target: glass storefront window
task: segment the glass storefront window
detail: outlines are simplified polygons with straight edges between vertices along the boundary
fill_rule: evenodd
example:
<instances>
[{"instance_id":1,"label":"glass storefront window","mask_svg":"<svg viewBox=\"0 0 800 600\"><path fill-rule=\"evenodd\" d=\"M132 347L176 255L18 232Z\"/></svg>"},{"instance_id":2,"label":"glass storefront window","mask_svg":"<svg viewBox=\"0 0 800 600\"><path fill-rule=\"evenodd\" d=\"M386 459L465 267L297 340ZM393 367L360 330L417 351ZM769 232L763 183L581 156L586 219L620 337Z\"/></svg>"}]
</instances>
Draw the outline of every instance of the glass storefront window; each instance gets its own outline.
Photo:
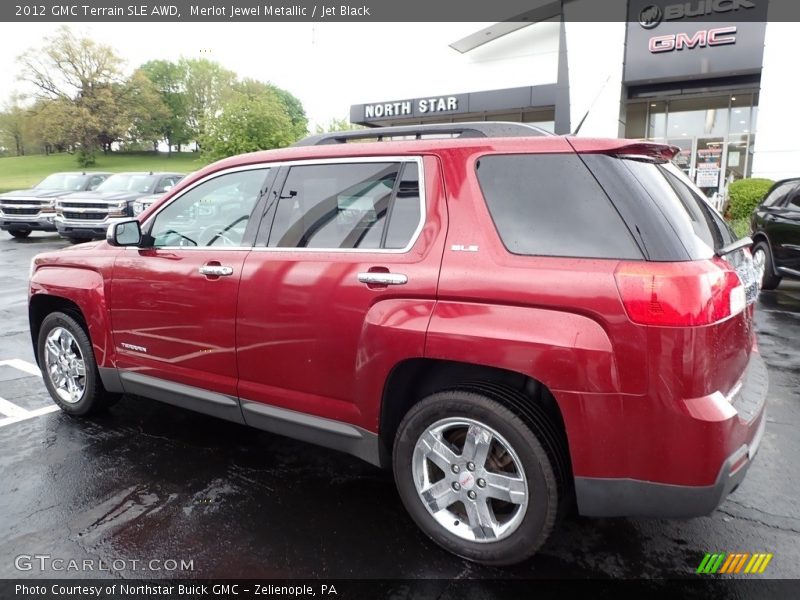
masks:
<instances>
[{"instance_id":1,"label":"glass storefront window","mask_svg":"<svg viewBox=\"0 0 800 600\"><path fill-rule=\"evenodd\" d=\"M756 128L758 91L744 91L714 96L682 97L665 100L634 101L628 104L626 116L626 137L665 142L681 148L674 160L675 164L711 197L716 193L724 193L729 183L738 179L750 176L752 165L752 151Z\"/></svg>"},{"instance_id":2,"label":"glass storefront window","mask_svg":"<svg viewBox=\"0 0 800 600\"><path fill-rule=\"evenodd\" d=\"M668 123L669 137L690 137L700 135L723 135L727 133L728 123L728 117L729 97L700 98L674 100L669 102Z\"/></svg>"},{"instance_id":3,"label":"glass storefront window","mask_svg":"<svg viewBox=\"0 0 800 600\"><path fill-rule=\"evenodd\" d=\"M651 139L662 139L667 137L667 102L650 102L648 110L648 116L647 137Z\"/></svg>"}]
</instances>

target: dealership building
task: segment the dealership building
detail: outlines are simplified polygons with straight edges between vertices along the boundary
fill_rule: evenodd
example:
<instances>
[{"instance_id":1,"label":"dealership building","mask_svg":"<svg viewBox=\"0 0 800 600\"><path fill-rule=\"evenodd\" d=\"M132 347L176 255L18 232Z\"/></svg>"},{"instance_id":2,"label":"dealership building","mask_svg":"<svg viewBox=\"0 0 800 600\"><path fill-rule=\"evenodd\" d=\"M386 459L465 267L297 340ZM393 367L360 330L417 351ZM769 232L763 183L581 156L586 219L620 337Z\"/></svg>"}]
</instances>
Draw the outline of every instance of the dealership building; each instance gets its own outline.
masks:
<instances>
[{"instance_id":1,"label":"dealership building","mask_svg":"<svg viewBox=\"0 0 800 600\"><path fill-rule=\"evenodd\" d=\"M768 0L692 0L686 3L657 0L603 0L606 22L579 22L587 3L597 4L597 0L566 0L544 3L528 15L528 21L495 23L466 32L442 25L434 36L422 31L413 44L422 59L417 77L408 60L374 79L375 97L350 107L350 121L369 126L489 120L523 121L563 134L645 139L672 144L681 149L674 161L708 194L723 193L731 181L748 176L779 178L800 175L800 123L796 116L796 45L800 39L800 23L769 22Z\"/></svg>"}]
</instances>

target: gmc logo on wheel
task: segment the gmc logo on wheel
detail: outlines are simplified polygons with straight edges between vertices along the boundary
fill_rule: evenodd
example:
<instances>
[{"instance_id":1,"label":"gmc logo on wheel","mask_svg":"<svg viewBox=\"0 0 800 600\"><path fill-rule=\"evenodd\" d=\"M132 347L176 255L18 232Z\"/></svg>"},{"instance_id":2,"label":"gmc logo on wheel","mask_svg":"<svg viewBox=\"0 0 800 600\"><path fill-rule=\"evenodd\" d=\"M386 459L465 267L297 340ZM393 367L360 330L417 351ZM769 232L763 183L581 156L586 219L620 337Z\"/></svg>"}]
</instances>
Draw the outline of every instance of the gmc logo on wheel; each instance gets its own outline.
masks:
<instances>
[{"instance_id":1,"label":"gmc logo on wheel","mask_svg":"<svg viewBox=\"0 0 800 600\"><path fill-rule=\"evenodd\" d=\"M697 31L692 37L686 33L682 33L650 37L649 44L649 49L651 53L661 53L687 49L735 44L736 40L737 26L730 26Z\"/></svg>"}]
</instances>

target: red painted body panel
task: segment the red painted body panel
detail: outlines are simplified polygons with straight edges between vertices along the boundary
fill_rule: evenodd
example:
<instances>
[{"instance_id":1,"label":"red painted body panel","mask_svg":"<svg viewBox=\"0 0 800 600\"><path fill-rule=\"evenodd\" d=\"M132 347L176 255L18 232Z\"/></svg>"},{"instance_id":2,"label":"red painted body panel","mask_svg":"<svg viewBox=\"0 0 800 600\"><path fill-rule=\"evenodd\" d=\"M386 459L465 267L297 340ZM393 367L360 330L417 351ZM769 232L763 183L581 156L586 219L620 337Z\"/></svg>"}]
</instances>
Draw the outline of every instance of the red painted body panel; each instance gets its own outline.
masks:
<instances>
[{"instance_id":1,"label":"red painted body panel","mask_svg":"<svg viewBox=\"0 0 800 600\"><path fill-rule=\"evenodd\" d=\"M109 318L107 294L115 256L120 251L102 243L68 248L56 253L37 256L34 262L36 269L29 283L29 296L46 295L63 298L72 301L80 308L88 327L97 363L99 367L114 367L114 347Z\"/></svg>"},{"instance_id":2,"label":"red painted body panel","mask_svg":"<svg viewBox=\"0 0 800 600\"><path fill-rule=\"evenodd\" d=\"M248 251L225 251L209 249L128 249L120 253L116 261L109 302L113 332L117 350L117 367L233 396L237 394L237 378L235 332L236 303L243 263ZM208 277L199 273L199 267L211 261L234 268L234 275L229 277ZM146 353L125 348L122 343L146 348Z\"/></svg>"},{"instance_id":3,"label":"red painted body panel","mask_svg":"<svg viewBox=\"0 0 800 600\"><path fill-rule=\"evenodd\" d=\"M368 252L309 252L279 249L253 250L245 262L237 319L239 394L242 398L348 422L377 433L380 400L386 378L392 367L404 359L422 357L426 328L434 303L447 219L439 169L435 158L425 158L426 224L413 248L407 253ZM358 273L377 268L407 275L406 285L372 289L357 280Z\"/></svg>"}]
</instances>

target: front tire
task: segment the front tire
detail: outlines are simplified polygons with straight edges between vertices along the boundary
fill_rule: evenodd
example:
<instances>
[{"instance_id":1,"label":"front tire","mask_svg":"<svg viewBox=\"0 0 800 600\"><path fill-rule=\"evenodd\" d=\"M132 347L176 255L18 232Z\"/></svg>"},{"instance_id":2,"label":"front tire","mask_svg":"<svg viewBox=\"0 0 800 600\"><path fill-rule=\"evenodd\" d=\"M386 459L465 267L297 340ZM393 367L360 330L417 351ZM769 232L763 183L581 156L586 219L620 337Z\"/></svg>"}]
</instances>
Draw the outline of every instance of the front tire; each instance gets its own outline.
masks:
<instances>
[{"instance_id":1,"label":"front tire","mask_svg":"<svg viewBox=\"0 0 800 600\"><path fill-rule=\"evenodd\" d=\"M26 238L31 234L31 230L20 230L11 229L9 232L11 236L17 239L21 239Z\"/></svg>"},{"instance_id":2,"label":"front tire","mask_svg":"<svg viewBox=\"0 0 800 600\"><path fill-rule=\"evenodd\" d=\"M403 503L416 524L436 543L447 550L466 559L489 565L508 565L518 563L532 556L546 541L559 515L561 500L560 487L552 461L542 443L545 437L485 391L476 389L449 390L432 394L411 408L400 424L394 444L393 461L395 480Z\"/></svg>"},{"instance_id":3,"label":"front tire","mask_svg":"<svg viewBox=\"0 0 800 600\"><path fill-rule=\"evenodd\" d=\"M65 412L74 416L83 416L98 412L109 407L118 399L120 395L108 393L102 386L90 339L81 324L73 317L61 312L55 312L46 316L41 325L38 338L37 349L39 362L45 384L54 402Z\"/></svg>"},{"instance_id":4,"label":"front tire","mask_svg":"<svg viewBox=\"0 0 800 600\"><path fill-rule=\"evenodd\" d=\"M764 240L757 242L753 250L753 260L757 269L762 272L761 281L761 289L768 290L773 290L780 284L782 277L774 274L774 267L769 246Z\"/></svg>"}]
</instances>

